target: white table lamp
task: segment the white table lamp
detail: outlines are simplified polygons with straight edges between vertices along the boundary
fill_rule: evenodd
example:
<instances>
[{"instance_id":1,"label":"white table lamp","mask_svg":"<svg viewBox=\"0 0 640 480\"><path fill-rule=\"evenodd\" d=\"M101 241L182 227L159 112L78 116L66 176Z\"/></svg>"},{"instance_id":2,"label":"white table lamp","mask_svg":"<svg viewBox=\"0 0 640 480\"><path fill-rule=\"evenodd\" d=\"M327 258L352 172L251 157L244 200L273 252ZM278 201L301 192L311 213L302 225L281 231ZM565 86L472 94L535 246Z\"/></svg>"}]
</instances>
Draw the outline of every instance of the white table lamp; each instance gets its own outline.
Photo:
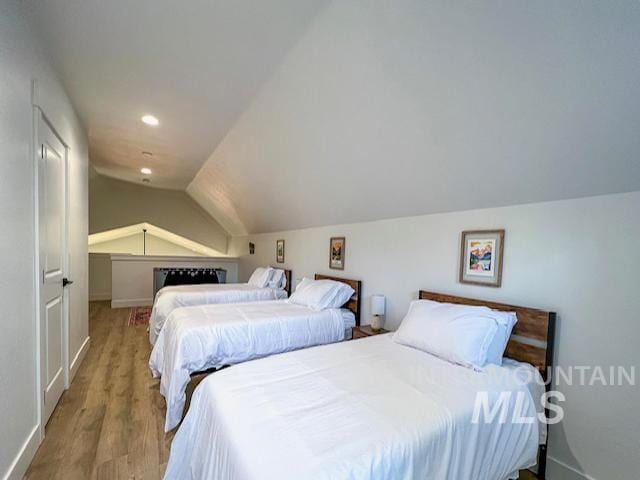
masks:
<instances>
[{"instance_id":1,"label":"white table lamp","mask_svg":"<svg viewBox=\"0 0 640 480\"><path fill-rule=\"evenodd\" d=\"M372 330L377 331L381 330L383 326L383 319L381 318L385 313L385 295L371 295L371 312L373 316L371 323Z\"/></svg>"}]
</instances>

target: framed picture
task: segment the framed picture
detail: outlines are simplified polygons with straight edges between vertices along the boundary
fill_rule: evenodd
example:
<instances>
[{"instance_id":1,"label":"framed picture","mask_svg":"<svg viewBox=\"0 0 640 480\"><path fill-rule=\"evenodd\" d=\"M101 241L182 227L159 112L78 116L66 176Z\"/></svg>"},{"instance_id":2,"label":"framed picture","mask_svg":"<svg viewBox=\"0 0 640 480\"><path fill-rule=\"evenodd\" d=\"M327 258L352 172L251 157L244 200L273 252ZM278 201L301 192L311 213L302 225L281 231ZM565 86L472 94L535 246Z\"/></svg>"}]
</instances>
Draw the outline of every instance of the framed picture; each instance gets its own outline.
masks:
<instances>
[{"instance_id":1,"label":"framed picture","mask_svg":"<svg viewBox=\"0 0 640 480\"><path fill-rule=\"evenodd\" d=\"M281 239L276 241L276 259L277 263L284 263L285 259L285 239Z\"/></svg>"},{"instance_id":2,"label":"framed picture","mask_svg":"<svg viewBox=\"0 0 640 480\"><path fill-rule=\"evenodd\" d=\"M255 253L255 244L253 242L249 242L249 253L250 255L254 255Z\"/></svg>"},{"instance_id":3,"label":"framed picture","mask_svg":"<svg viewBox=\"0 0 640 480\"><path fill-rule=\"evenodd\" d=\"M344 270L345 254L345 237L332 237L330 240L330 258L329 267L332 269Z\"/></svg>"},{"instance_id":4,"label":"framed picture","mask_svg":"<svg viewBox=\"0 0 640 480\"><path fill-rule=\"evenodd\" d=\"M463 283L496 287L501 287L504 243L505 230L480 230L476 231L462 231L459 281Z\"/></svg>"}]
</instances>

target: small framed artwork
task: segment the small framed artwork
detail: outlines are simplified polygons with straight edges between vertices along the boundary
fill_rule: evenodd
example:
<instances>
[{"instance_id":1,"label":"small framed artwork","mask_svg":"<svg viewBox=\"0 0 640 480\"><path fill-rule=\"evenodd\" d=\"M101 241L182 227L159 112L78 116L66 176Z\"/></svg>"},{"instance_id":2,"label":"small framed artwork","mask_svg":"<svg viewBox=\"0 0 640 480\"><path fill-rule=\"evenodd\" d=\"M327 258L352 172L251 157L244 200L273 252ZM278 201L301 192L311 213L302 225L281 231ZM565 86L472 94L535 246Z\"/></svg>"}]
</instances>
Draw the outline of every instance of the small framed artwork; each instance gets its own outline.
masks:
<instances>
[{"instance_id":1,"label":"small framed artwork","mask_svg":"<svg viewBox=\"0 0 640 480\"><path fill-rule=\"evenodd\" d=\"M285 259L285 239L281 239L276 241L276 259L277 263L284 263Z\"/></svg>"},{"instance_id":2,"label":"small framed artwork","mask_svg":"<svg viewBox=\"0 0 640 480\"><path fill-rule=\"evenodd\" d=\"M330 240L330 258L329 267L332 269L336 269L343 270L345 261L345 237L332 237Z\"/></svg>"},{"instance_id":3,"label":"small framed artwork","mask_svg":"<svg viewBox=\"0 0 640 480\"><path fill-rule=\"evenodd\" d=\"M249 253L250 255L254 255L255 253L255 244L253 242L249 242Z\"/></svg>"},{"instance_id":4,"label":"small framed artwork","mask_svg":"<svg viewBox=\"0 0 640 480\"><path fill-rule=\"evenodd\" d=\"M496 287L501 287L505 230L479 230L477 231L462 231L459 282L463 283Z\"/></svg>"}]
</instances>

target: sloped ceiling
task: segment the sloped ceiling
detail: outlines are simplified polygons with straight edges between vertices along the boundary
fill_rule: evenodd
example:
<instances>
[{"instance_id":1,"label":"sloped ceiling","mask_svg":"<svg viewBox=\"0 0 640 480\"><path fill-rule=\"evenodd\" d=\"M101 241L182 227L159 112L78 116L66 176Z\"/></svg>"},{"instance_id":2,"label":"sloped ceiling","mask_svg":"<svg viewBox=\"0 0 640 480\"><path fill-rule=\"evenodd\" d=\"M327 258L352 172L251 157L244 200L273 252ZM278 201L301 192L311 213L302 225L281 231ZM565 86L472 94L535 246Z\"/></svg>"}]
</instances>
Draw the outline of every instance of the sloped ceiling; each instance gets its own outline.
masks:
<instances>
[{"instance_id":1,"label":"sloped ceiling","mask_svg":"<svg viewBox=\"0 0 640 480\"><path fill-rule=\"evenodd\" d=\"M640 47L640 2L590 2L567 0L560 2L396 2L364 1L335 1L318 16L190 184L187 191L234 234L268 232L308 227L640 190Z\"/></svg>"},{"instance_id":2,"label":"sloped ceiling","mask_svg":"<svg viewBox=\"0 0 640 480\"><path fill-rule=\"evenodd\" d=\"M148 188L131 183L101 176L96 176L89 181L89 234L96 234L146 222L219 252L226 253L229 239L228 232L183 191Z\"/></svg>"},{"instance_id":3,"label":"sloped ceiling","mask_svg":"<svg viewBox=\"0 0 640 480\"><path fill-rule=\"evenodd\" d=\"M131 225L101 232L88 235L88 246L92 246L125 238L141 233L146 230L146 233L155 237L183 248L186 250L197 253L204 256L217 257L223 257L227 255L211 248L174 233L145 222L137 224Z\"/></svg>"},{"instance_id":4,"label":"sloped ceiling","mask_svg":"<svg viewBox=\"0 0 640 480\"><path fill-rule=\"evenodd\" d=\"M137 181L137 152L149 145L159 152L155 185L183 188L231 234L259 233L332 224L640 190L640 96L636 93L640 80L639 43L640 3L567 0L560 2L441 2L368 0L239 2L150 0L113 2L53 0L39 9L42 17L60 25L45 27L70 93L90 131L92 160L100 172ZM147 109L161 117L161 129L149 130L137 120ZM81 31L69 36L69 27Z\"/></svg>"},{"instance_id":5,"label":"sloped ceiling","mask_svg":"<svg viewBox=\"0 0 640 480\"><path fill-rule=\"evenodd\" d=\"M184 190L194 176L262 84L301 35L312 18L328 0L133 0L29 0L34 24L48 48L65 86L89 134L91 162L100 174L140 183L140 167L152 168L151 186ZM160 125L154 129L145 125L139 119L148 113L159 117ZM152 157L142 155L143 151L152 152Z\"/></svg>"}]
</instances>

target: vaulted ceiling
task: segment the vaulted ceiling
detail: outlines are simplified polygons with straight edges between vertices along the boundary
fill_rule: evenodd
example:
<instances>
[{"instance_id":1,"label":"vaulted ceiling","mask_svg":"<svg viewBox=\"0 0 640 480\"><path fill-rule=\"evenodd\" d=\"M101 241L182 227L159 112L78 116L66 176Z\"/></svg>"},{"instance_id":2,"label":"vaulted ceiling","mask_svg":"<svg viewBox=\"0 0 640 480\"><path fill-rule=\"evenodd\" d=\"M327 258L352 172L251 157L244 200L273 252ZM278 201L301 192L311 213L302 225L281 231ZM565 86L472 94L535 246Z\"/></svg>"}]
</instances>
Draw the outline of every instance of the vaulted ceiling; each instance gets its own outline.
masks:
<instances>
[{"instance_id":1,"label":"vaulted ceiling","mask_svg":"<svg viewBox=\"0 0 640 480\"><path fill-rule=\"evenodd\" d=\"M143 223L135 224L88 235L88 243L91 252L91 247L106 243L133 237L145 233L186 250L200 255L214 257L220 257L225 256L225 254L182 236L143 221Z\"/></svg>"},{"instance_id":2,"label":"vaulted ceiling","mask_svg":"<svg viewBox=\"0 0 640 480\"><path fill-rule=\"evenodd\" d=\"M633 1L611 3L568 0L561 2L439 2L366 0L188 1L157 0L89 2L49 0L34 8L69 93L89 131L92 161L100 173L139 182L140 150L153 150L153 185L185 189L232 235L251 233L640 190L640 103L637 88L640 83L639 41L640 3ZM162 123L154 130L138 121L144 112L156 114Z\"/></svg>"},{"instance_id":3,"label":"vaulted ceiling","mask_svg":"<svg viewBox=\"0 0 640 480\"><path fill-rule=\"evenodd\" d=\"M151 186L184 190L208 157L225 135L261 85L277 66L285 54L299 38L312 18L326 2L322 0L187 0L82 0L32 0L32 10L35 21L81 119L88 130L91 162L99 173L124 180L141 182L140 167L152 168ZM156 115L161 124L151 128L139 121L144 114Z\"/></svg>"}]
</instances>

